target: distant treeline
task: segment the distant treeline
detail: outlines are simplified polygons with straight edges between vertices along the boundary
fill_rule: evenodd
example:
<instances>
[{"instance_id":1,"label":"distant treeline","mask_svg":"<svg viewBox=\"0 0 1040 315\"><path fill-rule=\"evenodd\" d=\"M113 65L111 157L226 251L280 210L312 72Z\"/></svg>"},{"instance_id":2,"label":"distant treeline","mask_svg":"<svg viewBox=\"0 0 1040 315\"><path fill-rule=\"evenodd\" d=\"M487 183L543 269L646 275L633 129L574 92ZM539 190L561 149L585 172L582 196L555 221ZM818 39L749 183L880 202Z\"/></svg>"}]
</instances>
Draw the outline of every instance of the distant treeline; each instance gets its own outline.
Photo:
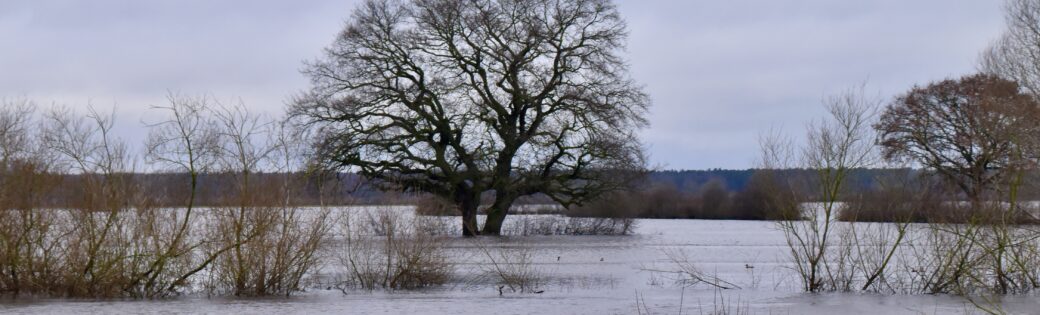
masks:
<instances>
[{"instance_id":1,"label":"distant treeline","mask_svg":"<svg viewBox=\"0 0 1040 315\"><path fill-rule=\"evenodd\" d=\"M570 216L760 220L799 219L805 214L798 213L799 204L821 200L820 184L821 170L803 169L763 170L670 170L650 172L644 181L635 185L631 189L606 195L582 206L567 209ZM846 204L845 211L838 212L838 218L847 221L961 222L973 217L973 213L957 204L968 200L967 196L934 173L912 169L854 169L849 171L839 199ZM1022 189L1018 191L1018 200L1040 200L1038 185L1040 172L1025 173ZM1013 218L1021 222L1034 222L1033 217Z\"/></svg>"},{"instance_id":2,"label":"distant treeline","mask_svg":"<svg viewBox=\"0 0 1040 315\"><path fill-rule=\"evenodd\" d=\"M648 172L644 180L636 183L628 190L607 195L567 210L569 215L582 216L766 220L781 219L791 214L785 214L783 208L790 208L790 203L813 201L817 193L812 182L818 171L805 169L770 170L771 179L761 176L762 171L753 169L741 170L710 169L706 170L664 170ZM299 174L277 173L259 173L249 175L255 183L277 185L290 183L292 194L287 202L297 205L356 205L389 204L401 205L422 203L426 196L413 192L384 190L356 174L344 173L327 176L323 179ZM859 169L851 172L843 195L850 199L865 200L877 200L881 194L892 194L893 184L915 181L922 187L937 187L923 194L937 202L964 199L950 189L942 188L939 180L919 170L901 169ZM138 173L128 178L158 206L167 207L179 207L184 205L191 191L188 174L168 173ZM199 173L196 204L202 206L219 206L227 202L226 196L235 194L239 175L226 173ZM77 174L51 175L58 183L45 199L47 206L58 208L74 207L83 200L81 185L87 175ZM858 208L861 215L855 220L884 221L893 214L868 213L871 209ZM516 204L552 204L552 200L544 196L535 195L523 198ZM1038 189L1023 189L1020 193L1022 200L1040 200ZM924 212L917 212L914 221L925 221ZM788 191L787 197L777 200L777 191ZM781 187L791 183L803 183L798 187ZM901 184L901 190L914 190ZM444 214L455 215L454 210ZM920 184L922 180L932 184Z\"/></svg>"},{"instance_id":3,"label":"distant treeline","mask_svg":"<svg viewBox=\"0 0 1040 315\"><path fill-rule=\"evenodd\" d=\"M251 174L253 181L260 183L271 182L280 182L287 177L295 178L293 204L317 205L323 203L331 205L354 204L410 204L415 202L418 194L404 191L383 191L357 174L343 173L327 176L322 180L299 174L271 173ZM666 170L649 172L645 181L635 184L641 189L666 187L682 193L697 193L708 184L715 182L728 191L744 191L756 170L732 170L712 169L708 170ZM182 205L189 196L190 190L188 174L180 173L138 173L129 177L135 184L151 194L161 206ZM205 173L198 176L197 204L205 206L218 204L221 196L232 193L239 175L224 173ZM74 200L81 200L77 187L86 175L76 174L54 174L55 179L60 183L47 199L50 206L61 207ZM871 187L875 179L890 173L898 173L898 170L860 170L849 181L851 187ZM806 176L811 170L784 170L777 173L792 176ZM520 203L552 203L548 198L536 196L524 199ZM325 195L320 193L320 189L325 189Z\"/></svg>"},{"instance_id":4,"label":"distant treeline","mask_svg":"<svg viewBox=\"0 0 1040 315\"><path fill-rule=\"evenodd\" d=\"M686 193L696 192L711 181L719 181L726 189L732 191L744 191L757 169L738 170L716 169L707 170L662 170L649 172L647 181L649 185L659 185L675 187L678 191ZM878 179L896 176L905 176L907 169L859 169L853 170L845 184L853 191L867 189L877 185ZM792 169L776 171L783 176L793 176L811 178L816 171L807 169Z\"/></svg>"},{"instance_id":5,"label":"distant treeline","mask_svg":"<svg viewBox=\"0 0 1040 315\"><path fill-rule=\"evenodd\" d=\"M382 190L358 175L350 173L341 173L318 180L311 176L294 176L299 174L271 173L251 174L255 182L280 182L285 177L295 178L293 203L309 205L327 204L332 205L355 204L413 204L420 195L412 192ZM665 190L683 194L697 194L707 189L734 192L746 191L752 183L756 169L738 170L710 169L706 170L662 170L648 172L645 180L634 185L634 190ZM187 174L171 173L141 173L131 176L133 182L156 197L158 203L165 206L182 205L190 192ZM230 193L238 179L236 174L208 173L198 175L199 188L196 202L201 205L215 205L221 196ZM853 193L868 191L879 186L883 179L905 177L920 172L903 169L860 169L852 172L847 187ZM73 200L79 200L76 187L84 175L54 175L62 184L47 199L52 206L60 207ZM816 171L804 169L774 170L776 176L804 178L810 181ZM534 196L520 200L520 204L551 203L549 198ZM1022 191L1023 197L1033 200L1040 196L1035 190ZM799 189L811 199L813 193L806 186ZM320 193L320 189L325 189L325 195Z\"/></svg>"},{"instance_id":6,"label":"distant treeline","mask_svg":"<svg viewBox=\"0 0 1040 315\"><path fill-rule=\"evenodd\" d=\"M662 170L649 172L646 184L652 186L656 185L673 187L680 192L693 193L700 191L706 184L716 181L723 185L728 191L742 191L746 189L753 175L760 170L754 169L738 170L711 169L707 170ZM858 193L870 191L885 185L895 179L905 179L930 176L926 171L913 169L855 169L851 171L844 185L848 193ZM1028 185L1018 192L1020 200L1040 200L1040 190L1027 184L1040 182L1040 172L1026 172L1024 182ZM780 176L802 178L812 180L816 175L817 170L803 169L774 170ZM807 190L810 199L812 194L811 188L802 187Z\"/></svg>"},{"instance_id":7,"label":"distant treeline","mask_svg":"<svg viewBox=\"0 0 1040 315\"><path fill-rule=\"evenodd\" d=\"M255 173L249 175L252 182L260 186L283 185L292 185L286 191L292 192L285 202L295 205L339 205L359 203L368 204L377 203L381 204L404 203L410 202L413 194L381 192L357 175L344 173L322 179L301 174L277 173ZM152 202L156 207L183 207L191 195L190 176L186 173L135 173L125 178ZM90 176L104 176L96 174L48 174L49 181L54 183L54 188L47 191L42 201L44 206L56 208L74 207L79 203L88 200L82 187ZM239 188L240 174L222 173L204 173L197 176L198 185L194 203L198 206L220 206L228 202L227 196L235 195ZM278 189L283 187L268 187Z\"/></svg>"}]
</instances>

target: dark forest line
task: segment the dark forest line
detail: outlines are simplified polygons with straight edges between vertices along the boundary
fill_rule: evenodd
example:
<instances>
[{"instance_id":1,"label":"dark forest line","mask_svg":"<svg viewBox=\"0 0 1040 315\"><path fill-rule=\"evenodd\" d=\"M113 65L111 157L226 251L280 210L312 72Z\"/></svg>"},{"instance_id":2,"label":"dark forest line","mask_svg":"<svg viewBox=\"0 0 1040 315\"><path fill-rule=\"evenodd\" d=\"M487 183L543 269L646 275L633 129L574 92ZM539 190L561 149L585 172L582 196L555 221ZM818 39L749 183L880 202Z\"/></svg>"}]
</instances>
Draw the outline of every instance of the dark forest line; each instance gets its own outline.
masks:
<instances>
[{"instance_id":1,"label":"dark forest line","mask_svg":"<svg viewBox=\"0 0 1040 315\"><path fill-rule=\"evenodd\" d=\"M341 173L321 179L296 173L256 173L251 175L256 183L294 181L294 203L299 205L414 204L422 197L420 193L396 190L384 190L359 175L351 173ZM706 190L721 190L733 193L745 191L754 184L754 175L762 170L754 169L735 170L727 169L709 169L705 170L659 170L647 172L644 179L637 181L627 193L655 190L669 191L681 194L696 194ZM190 193L191 187L187 185L188 173L135 173L130 178L136 185L151 193L161 205L173 207L181 205ZM920 176L923 171L904 169L858 169L851 172L847 182L847 192L856 194L871 191L889 180ZM199 173L197 204L205 206L220 205L223 195L232 194L239 175L224 173ZM60 207L79 198L76 188L84 178L82 174L57 174L61 188L53 190L48 200L50 206ZM808 169L770 170L779 177L811 180L817 171ZM553 201L543 196L533 196L519 201L523 204L545 204ZM1032 200L1040 199L1040 193L1034 189L1025 189L1021 196ZM810 200L813 193L806 187L800 188ZM321 189L327 190L323 197Z\"/></svg>"}]
</instances>

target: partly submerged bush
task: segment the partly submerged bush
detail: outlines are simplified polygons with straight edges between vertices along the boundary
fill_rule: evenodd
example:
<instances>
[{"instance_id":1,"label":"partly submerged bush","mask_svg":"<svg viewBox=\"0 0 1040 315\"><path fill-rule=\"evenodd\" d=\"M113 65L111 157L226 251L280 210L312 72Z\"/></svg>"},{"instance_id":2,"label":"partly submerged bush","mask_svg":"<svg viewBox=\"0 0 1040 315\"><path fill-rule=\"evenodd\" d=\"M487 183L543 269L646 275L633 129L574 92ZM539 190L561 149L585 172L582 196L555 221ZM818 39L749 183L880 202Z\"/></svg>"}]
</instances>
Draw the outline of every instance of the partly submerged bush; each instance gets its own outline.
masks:
<instances>
[{"instance_id":1,"label":"partly submerged bush","mask_svg":"<svg viewBox=\"0 0 1040 315\"><path fill-rule=\"evenodd\" d=\"M340 234L343 238L342 246L338 251L339 262L344 271L340 288L344 290L349 288L401 290L421 288L445 284L449 279L454 268L446 252L443 237L423 232L418 221L413 218L406 218L389 209L379 209L373 212L359 213L345 213L340 224ZM372 222L377 222L379 226L373 226Z\"/></svg>"},{"instance_id":2,"label":"partly submerged bush","mask_svg":"<svg viewBox=\"0 0 1040 315\"><path fill-rule=\"evenodd\" d=\"M635 220L631 218L570 217L556 215L518 215L506 223L502 234L519 236L540 235L627 235L633 232L635 225Z\"/></svg>"},{"instance_id":3,"label":"partly submerged bush","mask_svg":"<svg viewBox=\"0 0 1040 315\"><path fill-rule=\"evenodd\" d=\"M514 293L542 293L541 288L547 284L548 278L544 269L534 262L536 252L532 247L525 244L514 246L493 248L480 240L474 240L476 246L487 260L487 263L481 264L482 272L479 278L483 278L497 284L500 296L508 291Z\"/></svg>"}]
</instances>

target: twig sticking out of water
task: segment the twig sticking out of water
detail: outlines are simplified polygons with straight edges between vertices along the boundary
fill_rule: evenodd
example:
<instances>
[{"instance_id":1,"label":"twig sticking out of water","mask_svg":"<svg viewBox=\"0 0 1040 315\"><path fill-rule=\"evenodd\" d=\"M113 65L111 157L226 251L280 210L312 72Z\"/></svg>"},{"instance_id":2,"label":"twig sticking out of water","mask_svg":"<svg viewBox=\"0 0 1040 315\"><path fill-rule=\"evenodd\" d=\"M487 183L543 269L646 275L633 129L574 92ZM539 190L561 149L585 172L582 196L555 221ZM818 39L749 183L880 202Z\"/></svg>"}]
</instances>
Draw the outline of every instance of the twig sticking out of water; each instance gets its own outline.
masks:
<instances>
[{"instance_id":1,"label":"twig sticking out of water","mask_svg":"<svg viewBox=\"0 0 1040 315\"><path fill-rule=\"evenodd\" d=\"M638 315L642 315L644 314L649 315L651 314L650 310L646 304L645 301L645 297L637 290L635 291L636 297L636 305L637 313Z\"/></svg>"},{"instance_id":2,"label":"twig sticking out of water","mask_svg":"<svg viewBox=\"0 0 1040 315\"><path fill-rule=\"evenodd\" d=\"M668 269L642 268L640 270L667 275L671 274L676 276L675 281L679 284L685 287L700 284L706 284L721 289L739 289L742 287L714 276L706 274L697 267L696 263L691 261L688 255L683 250L662 250L671 263L672 262L676 269Z\"/></svg>"}]
</instances>

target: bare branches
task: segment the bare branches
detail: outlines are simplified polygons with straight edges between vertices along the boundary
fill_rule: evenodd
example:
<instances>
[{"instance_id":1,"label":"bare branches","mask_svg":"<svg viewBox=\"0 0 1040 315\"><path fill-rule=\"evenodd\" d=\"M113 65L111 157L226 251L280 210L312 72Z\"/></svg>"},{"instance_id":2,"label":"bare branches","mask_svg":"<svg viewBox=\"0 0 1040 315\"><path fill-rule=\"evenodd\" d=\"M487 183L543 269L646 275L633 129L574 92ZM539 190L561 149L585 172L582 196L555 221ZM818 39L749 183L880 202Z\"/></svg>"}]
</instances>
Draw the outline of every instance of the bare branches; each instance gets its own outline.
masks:
<instances>
[{"instance_id":1,"label":"bare branches","mask_svg":"<svg viewBox=\"0 0 1040 315\"><path fill-rule=\"evenodd\" d=\"M1007 28L999 39L994 42L981 54L979 62L981 71L987 74L993 75L1017 82L1032 95L1040 95L1040 50L1040 2L1033 0L1008 0L1005 5L1005 19Z\"/></svg>"},{"instance_id":2,"label":"bare branches","mask_svg":"<svg viewBox=\"0 0 1040 315\"><path fill-rule=\"evenodd\" d=\"M122 140L114 136L115 116L91 108L83 114L66 107L56 107L39 116L34 115L35 103L19 100L0 103L0 205L0 294L80 297L164 297L197 290L198 279L201 272L228 282L218 282L219 291L239 295L291 294L301 289L306 278L319 263L318 254L328 237L332 219L327 208L304 212L292 198L296 186L305 183L300 143L292 144L294 132L247 111L244 105L214 108L219 104L204 97L190 97L170 93L167 105L158 108L168 114L168 119L152 125L145 157L156 167L187 175L170 177L174 184L186 184L191 194L182 203L165 201L166 209L158 206L164 192L142 187L150 176L136 173L136 159ZM235 177L229 191L213 191L224 207L200 209L195 202L200 190L199 175L219 170ZM261 181L250 181L252 174L274 169L285 174L267 176Z\"/></svg>"},{"instance_id":3,"label":"bare branches","mask_svg":"<svg viewBox=\"0 0 1040 315\"><path fill-rule=\"evenodd\" d=\"M1017 83L989 75L974 75L955 80L946 80L923 87L916 87L887 106L875 128L880 132L880 143L884 148L884 154L887 159L913 161L937 172L956 185L975 203L996 184L1022 161L1015 152L1028 152L1024 156L1029 156L1030 138L1036 128L1040 113L1033 97L1020 93Z\"/></svg>"},{"instance_id":4,"label":"bare branches","mask_svg":"<svg viewBox=\"0 0 1040 315\"><path fill-rule=\"evenodd\" d=\"M763 166L767 168L776 167L802 167L815 170L815 178L803 179L819 193L814 204L795 204L791 212L800 215L778 223L784 234L798 273L806 291L815 292L829 288L849 288L848 283L839 283L850 270L832 269L829 260L834 259L842 260L848 257L841 250L836 255L830 248L834 240L833 224L842 205L841 201L849 175L855 169L873 166L876 160L871 125L879 101L865 96L862 86L823 100L829 115L825 119L808 125L807 143L799 152L792 146L793 142L782 136L763 137ZM778 202L791 193L780 191L771 193ZM847 266L843 261L837 261L836 266ZM797 186L791 183L783 186Z\"/></svg>"},{"instance_id":5,"label":"bare branches","mask_svg":"<svg viewBox=\"0 0 1040 315\"><path fill-rule=\"evenodd\" d=\"M342 248L338 255L339 261L344 269L346 277L340 288L345 291L348 286L372 290L380 287L389 290L406 289L416 289L445 283L452 275L455 266L448 257L443 237L427 233L423 229L428 227L416 217L404 218L398 213L392 213L393 209L383 209L353 213L343 212L338 233L343 236Z\"/></svg>"},{"instance_id":6,"label":"bare branches","mask_svg":"<svg viewBox=\"0 0 1040 315\"><path fill-rule=\"evenodd\" d=\"M204 173L214 166L218 149L216 145L217 134L212 131L212 125L205 116L211 102L206 96L187 96L170 92L167 96L168 104L163 106L155 106L154 109L164 111L169 114L168 120L158 122L150 125L151 129L146 144L146 156L150 162L192 174Z\"/></svg>"},{"instance_id":7,"label":"bare branches","mask_svg":"<svg viewBox=\"0 0 1040 315\"><path fill-rule=\"evenodd\" d=\"M641 270L655 273L659 273L666 277L674 276L673 280L678 284L684 287L693 286L700 284L705 284L714 288L723 290L736 289L741 289L741 287L733 283L726 281L702 271L686 252L680 249L665 249L661 251L669 261L676 267L672 269L656 269L643 267Z\"/></svg>"},{"instance_id":8,"label":"bare branches","mask_svg":"<svg viewBox=\"0 0 1040 315\"><path fill-rule=\"evenodd\" d=\"M0 158L5 164L10 161L17 159L23 158L31 152L31 146L29 145L32 140L29 131L31 121L34 116L34 112L37 105L28 99L0 99Z\"/></svg>"},{"instance_id":9,"label":"bare branches","mask_svg":"<svg viewBox=\"0 0 1040 315\"><path fill-rule=\"evenodd\" d=\"M430 192L454 201L466 216L474 214L472 199L488 190L497 194L484 232L497 235L509 207L518 196L543 193L568 203L578 203L613 187L603 172L643 168L642 149L633 131L647 125L644 116L650 100L627 75L627 67L619 56L626 36L624 23L611 1L470 1L446 0L401 2L373 0L359 6L350 22L321 60L309 64L306 73L312 77L313 89L295 101L290 111L301 123L317 130L319 156L327 167L356 170L364 176L396 184L400 188ZM476 233L475 227L467 223L463 224L467 233Z\"/></svg>"},{"instance_id":10,"label":"bare branches","mask_svg":"<svg viewBox=\"0 0 1040 315\"><path fill-rule=\"evenodd\" d=\"M299 208L291 199L297 185L302 185L302 164L298 163L299 145L293 143L291 130L264 117L250 112L243 103L230 106L220 106L214 109L213 131L217 134L217 159L220 171L235 178L229 190L221 192L220 205L210 209L207 219L211 222L208 239L213 240L208 249L215 252L228 251L213 261L214 291L230 293L239 296L287 295L299 289L306 274L318 264L317 257L332 226L329 210L323 207L314 211L307 212ZM274 180L257 181L253 176L266 170L277 170L284 172Z\"/></svg>"}]
</instances>

